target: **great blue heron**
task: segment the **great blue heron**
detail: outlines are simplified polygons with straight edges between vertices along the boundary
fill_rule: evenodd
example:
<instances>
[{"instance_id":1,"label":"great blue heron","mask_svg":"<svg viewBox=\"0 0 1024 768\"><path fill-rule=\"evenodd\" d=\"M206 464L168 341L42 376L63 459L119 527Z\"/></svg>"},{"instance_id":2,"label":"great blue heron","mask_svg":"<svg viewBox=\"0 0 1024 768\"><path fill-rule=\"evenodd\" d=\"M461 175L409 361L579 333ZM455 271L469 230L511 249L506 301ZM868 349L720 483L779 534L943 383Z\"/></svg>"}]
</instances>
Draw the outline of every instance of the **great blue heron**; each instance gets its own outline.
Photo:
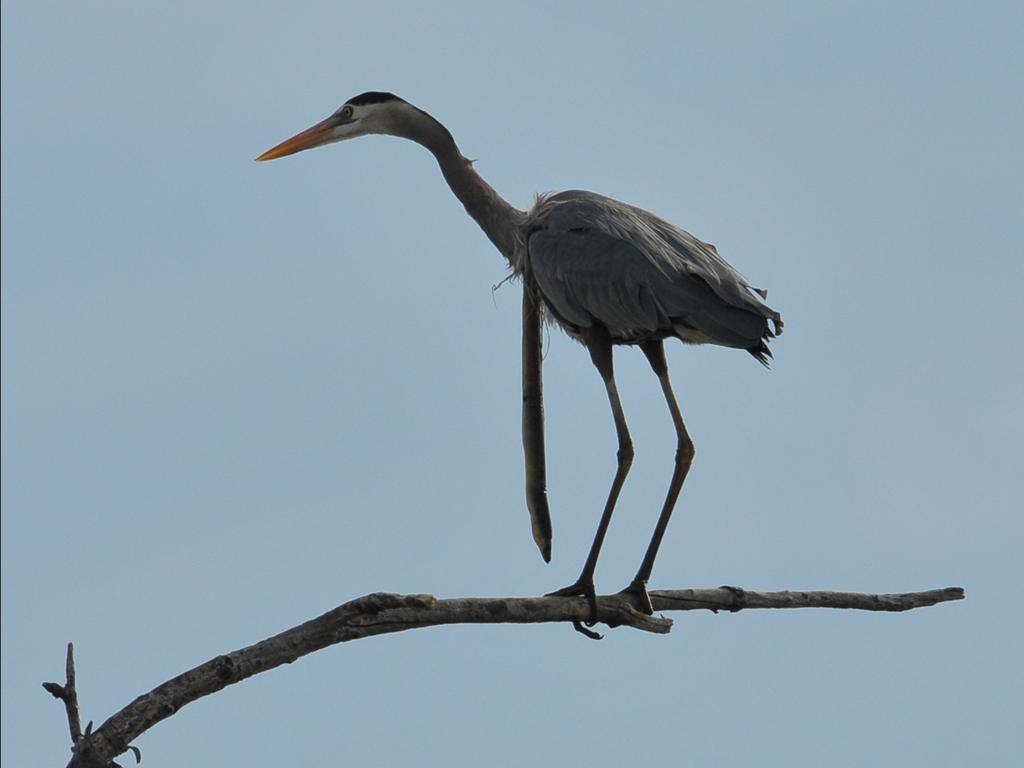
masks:
<instances>
[{"instance_id":1,"label":"great blue heron","mask_svg":"<svg viewBox=\"0 0 1024 768\"><path fill-rule=\"evenodd\" d=\"M766 297L720 257L714 247L648 212L591 192L574 190L539 197L530 211L516 210L490 187L461 153L449 131L432 116L389 92L366 92L347 101L329 117L259 156L257 160L270 160L319 146L371 134L385 134L413 140L433 152L449 187L524 282L524 370L523 440L526 459L527 497L535 540L546 562L551 558L551 526L546 494L541 379L541 325L544 312L586 347L606 387L618 439L617 468L589 554L577 581L551 595L585 597L589 602L592 622L598 619L593 575L614 507L633 459L633 446L613 376L612 346L639 345L659 380L678 436L675 466L669 489L648 548L633 581L623 592L634 595L641 610L653 613L646 587L669 519L694 456L694 448L670 384L662 340L671 336L693 344L708 343L743 349L766 366L771 356L766 341L782 331L782 317L753 296Z\"/></svg>"}]
</instances>

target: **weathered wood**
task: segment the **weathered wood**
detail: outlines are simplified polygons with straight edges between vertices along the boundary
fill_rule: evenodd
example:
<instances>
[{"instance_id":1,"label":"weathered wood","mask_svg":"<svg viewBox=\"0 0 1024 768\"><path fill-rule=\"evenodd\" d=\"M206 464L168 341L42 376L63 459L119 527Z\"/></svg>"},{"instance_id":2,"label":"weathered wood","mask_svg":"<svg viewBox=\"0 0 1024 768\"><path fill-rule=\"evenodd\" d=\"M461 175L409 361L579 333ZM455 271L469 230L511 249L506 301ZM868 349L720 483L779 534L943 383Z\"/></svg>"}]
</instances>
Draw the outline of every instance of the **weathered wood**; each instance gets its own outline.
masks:
<instances>
[{"instance_id":1,"label":"weathered wood","mask_svg":"<svg viewBox=\"0 0 1024 768\"><path fill-rule=\"evenodd\" d=\"M459 624L586 622L591 615L585 598L535 597L438 599L430 595L404 595L377 593L354 599L318 617L258 643L215 658L177 676L135 699L94 731L81 732L74 686L74 659L69 643L66 686L45 682L44 687L67 705L74 755L68 768L110 768L113 758L132 748L129 743L154 725L176 713L181 707L240 681L334 644L373 636L432 626ZM904 611L964 598L964 590L958 587L904 594L871 594L813 591L753 592L732 586L709 589L656 590L649 593L655 611L697 610L726 611L773 608L837 608L876 611ZM668 634L673 621L660 616L649 616L634 610L627 596L611 595L598 597L599 621L612 627L625 626L657 634Z\"/></svg>"},{"instance_id":2,"label":"weathered wood","mask_svg":"<svg viewBox=\"0 0 1024 768\"><path fill-rule=\"evenodd\" d=\"M68 643L67 648L65 670L65 681L63 685L47 681L42 684L43 688L56 698L62 700L65 706L72 744L77 744L83 735L76 689L76 675L73 643Z\"/></svg>"}]
</instances>

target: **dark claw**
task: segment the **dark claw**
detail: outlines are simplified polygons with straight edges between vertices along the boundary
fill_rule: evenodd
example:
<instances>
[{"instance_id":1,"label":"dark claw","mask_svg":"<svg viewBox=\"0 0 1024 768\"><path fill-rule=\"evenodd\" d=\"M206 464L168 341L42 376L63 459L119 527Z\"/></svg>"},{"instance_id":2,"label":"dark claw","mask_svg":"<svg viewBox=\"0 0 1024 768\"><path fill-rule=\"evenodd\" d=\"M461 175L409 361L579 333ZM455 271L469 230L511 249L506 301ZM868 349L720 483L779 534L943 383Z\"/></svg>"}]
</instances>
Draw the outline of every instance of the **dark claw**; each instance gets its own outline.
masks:
<instances>
[{"instance_id":1,"label":"dark claw","mask_svg":"<svg viewBox=\"0 0 1024 768\"><path fill-rule=\"evenodd\" d=\"M573 621L573 628L578 632L593 640L603 640L603 635L585 627L584 624L578 621Z\"/></svg>"}]
</instances>

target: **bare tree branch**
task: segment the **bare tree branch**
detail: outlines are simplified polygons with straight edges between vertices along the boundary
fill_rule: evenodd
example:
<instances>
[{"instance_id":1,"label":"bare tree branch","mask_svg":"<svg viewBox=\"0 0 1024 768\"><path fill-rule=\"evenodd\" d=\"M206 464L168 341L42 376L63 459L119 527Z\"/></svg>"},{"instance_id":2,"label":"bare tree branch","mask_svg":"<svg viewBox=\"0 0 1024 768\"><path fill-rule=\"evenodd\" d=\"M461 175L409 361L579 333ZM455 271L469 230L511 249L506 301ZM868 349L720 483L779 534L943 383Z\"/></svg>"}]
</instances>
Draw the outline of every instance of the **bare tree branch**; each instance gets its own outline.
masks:
<instances>
[{"instance_id":1,"label":"bare tree branch","mask_svg":"<svg viewBox=\"0 0 1024 768\"><path fill-rule=\"evenodd\" d=\"M66 681L63 686L57 683L47 682L42 683L43 688L56 698L61 699L65 705L72 744L76 745L83 736L76 687L76 675L73 643L68 643L66 658Z\"/></svg>"},{"instance_id":2,"label":"bare tree branch","mask_svg":"<svg viewBox=\"0 0 1024 768\"><path fill-rule=\"evenodd\" d=\"M138 751L128 744L149 728L176 713L183 706L237 682L335 644L388 633L449 624L585 622L590 618L588 602L583 598L548 597L534 598L468 598L438 599L430 595L404 595L375 593L350 601L314 619L258 643L215 658L164 683L136 699L93 732L81 733L75 689L73 651L69 643L66 686L46 682L43 687L66 704L74 746L69 768L110 768L113 758L131 749L139 759ZM816 591L753 592L734 587L653 591L649 594L656 611L709 609L713 612L768 608L836 608L879 611L904 611L965 598L964 589L957 587L905 594L869 594ZM672 629L672 620L658 616L649 616L634 610L627 596L613 595L598 597L599 621L612 627L623 626L665 635Z\"/></svg>"},{"instance_id":3,"label":"bare tree branch","mask_svg":"<svg viewBox=\"0 0 1024 768\"><path fill-rule=\"evenodd\" d=\"M828 608L896 612L901 612L944 602L964 599L965 595L963 588L955 587L912 593L884 594L874 594L820 591L753 592L726 586L715 589L691 589L658 591L650 593L655 610L685 610L702 609L736 611L745 609L814 608Z\"/></svg>"}]
</instances>

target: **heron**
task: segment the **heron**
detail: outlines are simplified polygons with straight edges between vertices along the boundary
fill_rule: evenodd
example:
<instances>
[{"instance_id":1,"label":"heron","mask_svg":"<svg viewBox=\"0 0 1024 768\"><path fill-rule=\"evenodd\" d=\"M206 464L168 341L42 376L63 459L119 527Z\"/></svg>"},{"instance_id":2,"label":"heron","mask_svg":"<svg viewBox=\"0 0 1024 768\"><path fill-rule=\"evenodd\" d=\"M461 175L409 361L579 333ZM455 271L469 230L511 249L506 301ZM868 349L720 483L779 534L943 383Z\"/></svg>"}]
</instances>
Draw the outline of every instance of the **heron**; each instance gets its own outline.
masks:
<instances>
[{"instance_id":1,"label":"heron","mask_svg":"<svg viewBox=\"0 0 1024 768\"><path fill-rule=\"evenodd\" d=\"M677 437L673 475L650 542L634 578L621 593L646 614L654 613L647 588L668 523L696 453L669 378L664 341L672 337L688 344L711 344L745 350L766 367L772 355L767 342L783 331L781 315L764 303L768 292L755 288L707 243L647 211L592 192L573 190L538 196L531 209L522 212L503 199L475 170L473 162L463 155L449 130L431 115L390 92L368 91L350 99L325 119L258 156L257 161L271 160L316 147L376 133L414 141L432 152L449 187L523 283L523 443L526 468L526 498L535 541L546 563L551 558L552 530L547 494L541 374L542 323L553 322L586 348L606 390L617 438L616 468L591 547L577 581L548 595L586 598L592 627L598 620L594 573L616 503L634 458L634 448L615 381L612 350L617 345L639 346L659 381ZM594 638L596 634L575 623L576 629Z\"/></svg>"}]
</instances>

